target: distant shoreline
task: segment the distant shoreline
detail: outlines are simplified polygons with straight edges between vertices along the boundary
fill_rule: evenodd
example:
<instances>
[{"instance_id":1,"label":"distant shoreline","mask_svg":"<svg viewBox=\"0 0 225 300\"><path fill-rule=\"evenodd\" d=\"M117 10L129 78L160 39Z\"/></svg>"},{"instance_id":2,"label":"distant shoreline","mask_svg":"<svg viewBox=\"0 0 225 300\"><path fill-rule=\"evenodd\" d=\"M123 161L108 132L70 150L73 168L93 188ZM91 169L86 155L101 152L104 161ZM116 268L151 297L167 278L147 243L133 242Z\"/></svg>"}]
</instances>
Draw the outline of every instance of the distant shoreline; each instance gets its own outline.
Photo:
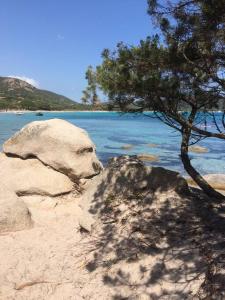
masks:
<instances>
[{"instance_id":1,"label":"distant shoreline","mask_svg":"<svg viewBox=\"0 0 225 300\"><path fill-rule=\"evenodd\" d=\"M15 114L19 112L24 113L36 113L40 112L45 113L57 113L72 112L70 113L75 112L104 112L102 113L111 112L120 112L118 111L110 111L94 110L96 111L90 110L62 110L64 111L60 110L59 111L55 110L47 110L49 111L43 110L34 111L28 110L10 110L4 111L6 110L0 110L0 113L15 113Z\"/></svg>"},{"instance_id":2,"label":"distant shoreline","mask_svg":"<svg viewBox=\"0 0 225 300\"><path fill-rule=\"evenodd\" d=\"M0 113L13 113L15 114L19 112L24 113L35 113L42 112L43 114L46 113L67 113L71 112L72 113L76 112L80 113L83 112L85 113L90 112L97 113L95 112L102 113L108 113L110 112L121 113L121 111L115 111L91 110L38 110L34 111L30 110L0 110ZM222 113L222 111L210 111L213 112L218 113ZM154 111L144 111L145 113L147 112L151 113ZM181 110L180 112L182 112ZM186 112L185 110L184 112ZM126 113L125 111L124 113Z\"/></svg>"}]
</instances>

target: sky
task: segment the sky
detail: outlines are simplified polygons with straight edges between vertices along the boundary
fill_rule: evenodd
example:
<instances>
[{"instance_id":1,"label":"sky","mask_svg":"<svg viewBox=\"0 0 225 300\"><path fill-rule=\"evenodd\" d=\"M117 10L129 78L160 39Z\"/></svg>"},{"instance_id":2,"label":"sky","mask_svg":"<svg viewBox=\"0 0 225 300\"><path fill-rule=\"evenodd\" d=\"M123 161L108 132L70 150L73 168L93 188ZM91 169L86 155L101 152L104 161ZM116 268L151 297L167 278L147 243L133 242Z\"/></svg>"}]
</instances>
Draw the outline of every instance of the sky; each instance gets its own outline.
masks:
<instances>
[{"instance_id":1,"label":"sky","mask_svg":"<svg viewBox=\"0 0 225 300\"><path fill-rule=\"evenodd\" d=\"M76 101L80 101L82 90L86 87L85 72L89 65L95 66L101 63L101 52L106 48L115 49L117 43L123 41L128 44L137 44L140 39L152 34L155 30L147 13L147 0L0 0L1 7L0 14L1 41L0 48L0 76L9 76L22 78L42 89L49 90L66 96Z\"/></svg>"}]
</instances>

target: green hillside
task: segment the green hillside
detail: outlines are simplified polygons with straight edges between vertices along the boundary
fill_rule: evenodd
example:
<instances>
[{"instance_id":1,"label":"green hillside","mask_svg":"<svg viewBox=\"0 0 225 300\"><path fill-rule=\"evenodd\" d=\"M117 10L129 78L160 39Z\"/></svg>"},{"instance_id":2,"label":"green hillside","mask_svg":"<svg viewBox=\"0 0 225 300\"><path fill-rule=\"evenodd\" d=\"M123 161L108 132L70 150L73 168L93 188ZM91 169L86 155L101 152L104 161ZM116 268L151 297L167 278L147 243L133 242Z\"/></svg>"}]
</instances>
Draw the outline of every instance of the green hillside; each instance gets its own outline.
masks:
<instances>
[{"instance_id":1,"label":"green hillside","mask_svg":"<svg viewBox=\"0 0 225 300\"><path fill-rule=\"evenodd\" d=\"M0 77L0 109L3 110L58 110L87 110L91 108L87 105L84 105L73 101L68 98L58 94L44 90L38 89L24 81L16 78Z\"/></svg>"}]
</instances>

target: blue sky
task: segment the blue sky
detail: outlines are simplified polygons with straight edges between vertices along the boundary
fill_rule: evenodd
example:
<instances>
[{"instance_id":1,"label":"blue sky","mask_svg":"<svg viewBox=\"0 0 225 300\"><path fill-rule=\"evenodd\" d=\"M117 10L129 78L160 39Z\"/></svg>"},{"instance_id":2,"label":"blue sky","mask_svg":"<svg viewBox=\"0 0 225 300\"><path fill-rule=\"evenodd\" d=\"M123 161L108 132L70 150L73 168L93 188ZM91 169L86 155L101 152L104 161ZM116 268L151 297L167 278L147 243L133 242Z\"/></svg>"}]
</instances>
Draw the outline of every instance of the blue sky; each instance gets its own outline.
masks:
<instances>
[{"instance_id":1,"label":"blue sky","mask_svg":"<svg viewBox=\"0 0 225 300\"><path fill-rule=\"evenodd\" d=\"M88 65L98 65L101 61L101 53L104 48L114 49L118 41L123 41L129 44L135 44L141 39L153 33L153 26L147 13L147 0L0 0L1 7L0 14L1 41L0 52L0 56L1 76L22 76L33 79L38 83L40 88L50 90L67 96L79 102L82 90L86 87L85 75L85 71Z\"/></svg>"}]
</instances>

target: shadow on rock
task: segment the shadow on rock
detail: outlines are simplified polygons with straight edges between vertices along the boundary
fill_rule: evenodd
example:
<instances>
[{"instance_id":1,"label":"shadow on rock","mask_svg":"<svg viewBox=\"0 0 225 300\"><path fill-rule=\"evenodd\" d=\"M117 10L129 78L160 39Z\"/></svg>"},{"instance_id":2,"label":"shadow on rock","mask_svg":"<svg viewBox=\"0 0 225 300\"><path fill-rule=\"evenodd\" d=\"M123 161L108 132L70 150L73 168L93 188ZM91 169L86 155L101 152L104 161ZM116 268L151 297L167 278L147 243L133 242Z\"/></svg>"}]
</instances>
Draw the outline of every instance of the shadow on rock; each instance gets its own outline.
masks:
<instances>
[{"instance_id":1,"label":"shadow on rock","mask_svg":"<svg viewBox=\"0 0 225 300\"><path fill-rule=\"evenodd\" d=\"M92 272L101 269L103 273L103 281L105 285L113 287L115 294L113 299L224 299L225 295L224 285L225 281L225 274L224 270L225 260L224 248L225 244L225 221L224 217L225 207L209 205L203 195L197 189L188 194L187 182L176 173L160 168L150 168L146 167L134 157L121 157L111 161L98 183L96 191L92 194L91 212L99 215L99 219L93 231L93 241L92 256L86 266L88 271Z\"/></svg>"}]
</instances>

